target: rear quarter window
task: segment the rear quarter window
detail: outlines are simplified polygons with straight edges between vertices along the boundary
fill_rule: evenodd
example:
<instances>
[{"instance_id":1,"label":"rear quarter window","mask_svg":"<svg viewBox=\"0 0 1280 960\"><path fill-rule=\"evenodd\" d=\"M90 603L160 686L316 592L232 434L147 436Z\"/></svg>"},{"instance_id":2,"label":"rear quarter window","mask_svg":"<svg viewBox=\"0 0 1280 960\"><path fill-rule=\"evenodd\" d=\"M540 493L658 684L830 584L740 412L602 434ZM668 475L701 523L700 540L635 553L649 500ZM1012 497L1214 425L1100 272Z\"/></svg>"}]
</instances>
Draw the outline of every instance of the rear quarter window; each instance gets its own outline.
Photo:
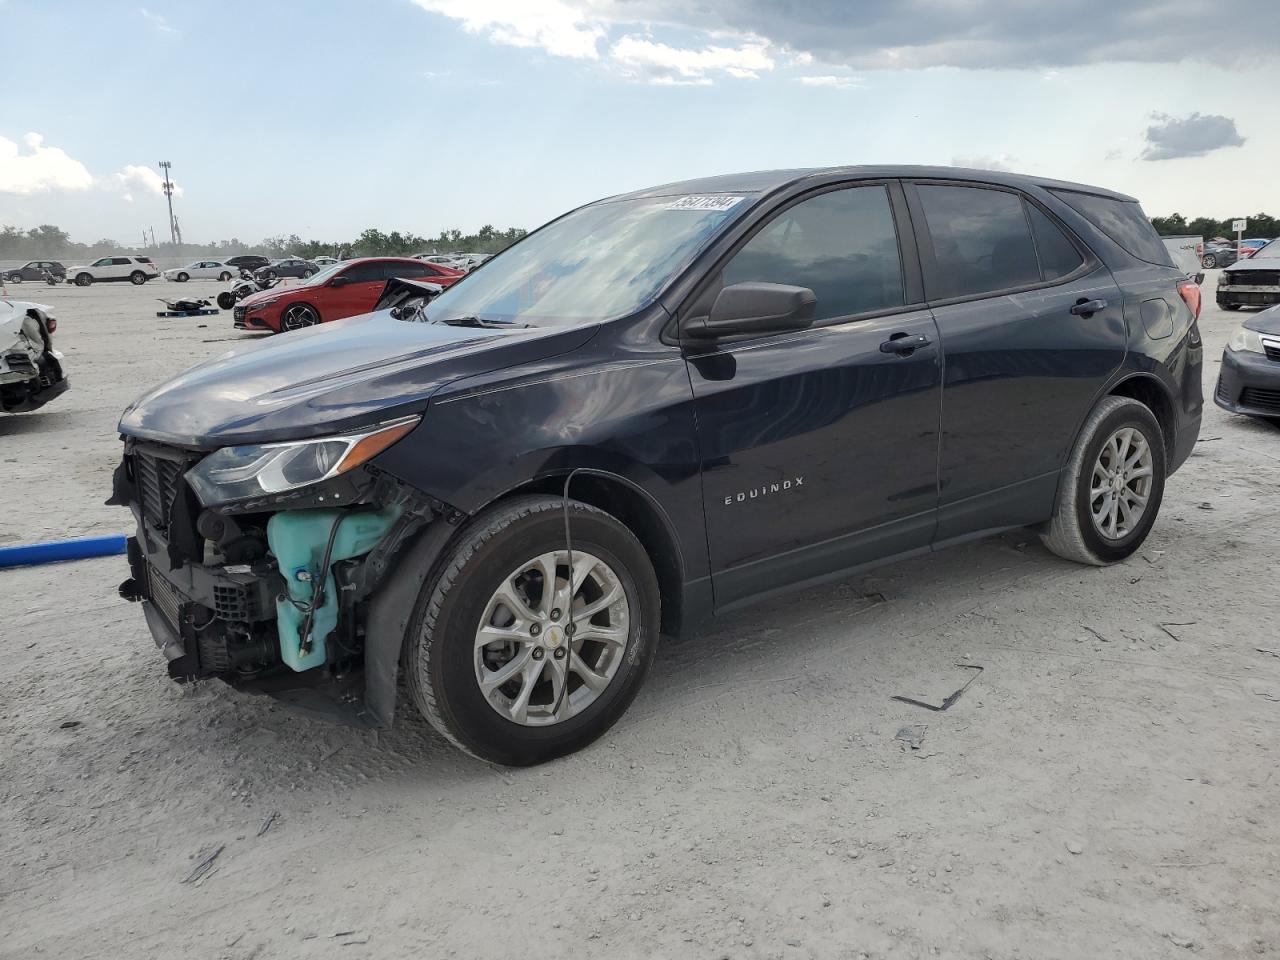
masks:
<instances>
[{"instance_id":1,"label":"rear quarter window","mask_svg":"<svg viewBox=\"0 0 1280 960\"><path fill-rule=\"evenodd\" d=\"M1163 266L1174 265L1161 239L1138 203L1071 191L1053 190L1053 194L1074 209L1131 255L1146 262Z\"/></svg>"}]
</instances>

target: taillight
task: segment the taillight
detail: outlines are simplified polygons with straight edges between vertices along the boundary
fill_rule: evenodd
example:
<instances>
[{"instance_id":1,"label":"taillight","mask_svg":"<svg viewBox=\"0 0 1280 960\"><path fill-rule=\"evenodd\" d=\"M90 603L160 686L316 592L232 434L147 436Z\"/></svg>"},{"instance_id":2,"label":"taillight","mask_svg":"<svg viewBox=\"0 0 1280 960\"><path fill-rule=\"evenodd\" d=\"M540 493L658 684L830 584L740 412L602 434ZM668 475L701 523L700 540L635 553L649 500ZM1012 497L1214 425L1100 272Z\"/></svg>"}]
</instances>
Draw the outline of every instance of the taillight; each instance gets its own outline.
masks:
<instances>
[{"instance_id":1,"label":"taillight","mask_svg":"<svg viewBox=\"0 0 1280 960\"><path fill-rule=\"evenodd\" d=\"M1177 288L1178 292L1193 314L1193 319L1197 320L1200 314L1202 294L1200 286L1192 280L1178 281Z\"/></svg>"},{"instance_id":2,"label":"taillight","mask_svg":"<svg viewBox=\"0 0 1280 960\"><path fill-rule=\"evenodd\" d=\"M1204 243L1197 243L1195 250L1197 257L1202 257L1204 250Z\"/></svg>"},{"instance_id":3,"label":"taillight","mask_svg":"<svg viewBox=\"0 0 1280 960\"><path fill-rule=\"evenodd\" d=\"M57 327L57 322L55 317L51 316L46 316L46 325L47 331L50 335L55 332Z\"/></svg>"}]
</instances>

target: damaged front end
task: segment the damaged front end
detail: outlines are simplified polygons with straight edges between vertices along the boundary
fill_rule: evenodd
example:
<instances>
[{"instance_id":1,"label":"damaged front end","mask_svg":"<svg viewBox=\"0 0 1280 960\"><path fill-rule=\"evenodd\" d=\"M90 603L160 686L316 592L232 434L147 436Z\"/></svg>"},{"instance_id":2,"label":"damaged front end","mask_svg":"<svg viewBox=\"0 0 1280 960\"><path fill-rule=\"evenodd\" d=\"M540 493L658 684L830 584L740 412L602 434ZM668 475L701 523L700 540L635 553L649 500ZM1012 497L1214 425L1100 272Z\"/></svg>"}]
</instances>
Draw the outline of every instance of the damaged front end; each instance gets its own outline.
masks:
<instances>
[{"instance_id":1,"label":"damaged front end","mask_svg":"<svg viewBox=\"0 0 1280 960\"><path fill-rule=\"evenodd\" d=\"M375 594L396 557L431 522L448 518L453 511L370 465L367 460L409 432L419 419L414 416L356 434L202 452L125 436L125 458L115 474L111 503L131 507L138 531L128 542L131 577L119 587L122 598L141 602L149 628L168 661L169 676L180 682L215 677L245 691L268 694L307 711L360 726L387 725L395 697L383 691L371 698L366 689L369 613ZM381 648L386 656L398 657L399 636ZM385 664L373 672L386 676Z\"/></svg>"},{"instance_id":2,"label":"damaged front end","mask_svg":"<svg viewBox=\"0 0 1280 960\"><path fill-rule=\"evenodd\" d=\"M5 300L0 300L0 409L7 413L30 412L38 409L67 390L69 384L63 368L63 356L52 347L52 335L56 327L56 319L51 308L40 304Z\"/></svg>"}]
</instances>

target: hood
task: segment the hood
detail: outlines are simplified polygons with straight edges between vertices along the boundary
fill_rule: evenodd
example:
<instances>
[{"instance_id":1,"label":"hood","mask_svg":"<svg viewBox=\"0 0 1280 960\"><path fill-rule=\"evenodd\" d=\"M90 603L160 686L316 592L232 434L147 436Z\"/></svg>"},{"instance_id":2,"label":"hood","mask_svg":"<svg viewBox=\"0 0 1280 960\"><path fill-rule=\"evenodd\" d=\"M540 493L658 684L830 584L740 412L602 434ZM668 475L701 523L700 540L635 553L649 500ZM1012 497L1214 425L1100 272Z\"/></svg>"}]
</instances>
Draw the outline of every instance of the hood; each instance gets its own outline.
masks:
<instances>
[{"instance_id":1,"label":"hood","mask_svg":"<svg viewBox=\"0 0 1280 960\"><path fill-rule=\"evenodd\" d=\"M1269 308L1246 318L1241 325L1261 333L1280 336L1280 305Z\"/></svg>"},{"instance_id":2,"label":"hood","mask_svg":"<svg viewBox=\"0 0 1280 960\"><path fill-rule=\"evenodd\" d=\"M1269 256L1264 258L1255 256L1241 259L1223 269L1228 272L1234 272L1244 270L1280 270L1280 257Z\"/></svg>"},{"instance_id":3,"label":"hood","mask_svg":"<svg viewBox=\"0 0 1280 960\"><path fill-rule=\"evenodd\" d=\"M11 350L25 352L35 348L38 353L51 346L48 335L43 331L50 317L54 316L54 310L47 305L24 301L0 299L0 353L6 353Z\"/></svg>"},{"instance_id":4,"label":"hood","mask_svg":"<svg viewBox=\"0 0 1280 960\"><path fill-rule=\"evenodd\" d=\"M259 305L267 301L276 299L307 288L302 283L288 286L277 286L255 292L241 300L238 305L247 308Z\"/></svg>"},{"instance_id":5,"label":"hood","mask_svg":"<svg viewBox=\"0 0 1280 960\"><path fill-rule=\"evenodd\" d=\"M580 347L595 333L596 325L496 330L397 320L387 311L378 311L250 343L190 369L139 397L123 414L118 426L121 434L199 449L300 438L344 431L422 410L435 390L457 379L542 360Z\"/></svg>"}]
</instances>

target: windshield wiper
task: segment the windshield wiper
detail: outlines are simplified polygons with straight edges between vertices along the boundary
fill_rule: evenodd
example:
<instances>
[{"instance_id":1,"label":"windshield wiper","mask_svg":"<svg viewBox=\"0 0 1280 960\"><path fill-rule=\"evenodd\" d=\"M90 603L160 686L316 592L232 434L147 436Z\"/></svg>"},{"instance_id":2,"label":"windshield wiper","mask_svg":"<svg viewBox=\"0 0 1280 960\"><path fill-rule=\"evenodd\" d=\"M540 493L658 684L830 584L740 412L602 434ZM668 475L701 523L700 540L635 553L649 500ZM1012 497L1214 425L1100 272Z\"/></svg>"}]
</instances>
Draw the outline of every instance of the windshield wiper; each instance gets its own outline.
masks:
<instances>
[{"instance_id":1,"label":"windshield wiper","mask_svg":"<svg viewBox=\"0 0 1280 960\"><path fill-rule=\"evenodd\" d=\"M451 318L437 322L452 326L486 328L527 328L529 324L487 319L474 316L464 316Z\"/></svg>"}]
</instances>

